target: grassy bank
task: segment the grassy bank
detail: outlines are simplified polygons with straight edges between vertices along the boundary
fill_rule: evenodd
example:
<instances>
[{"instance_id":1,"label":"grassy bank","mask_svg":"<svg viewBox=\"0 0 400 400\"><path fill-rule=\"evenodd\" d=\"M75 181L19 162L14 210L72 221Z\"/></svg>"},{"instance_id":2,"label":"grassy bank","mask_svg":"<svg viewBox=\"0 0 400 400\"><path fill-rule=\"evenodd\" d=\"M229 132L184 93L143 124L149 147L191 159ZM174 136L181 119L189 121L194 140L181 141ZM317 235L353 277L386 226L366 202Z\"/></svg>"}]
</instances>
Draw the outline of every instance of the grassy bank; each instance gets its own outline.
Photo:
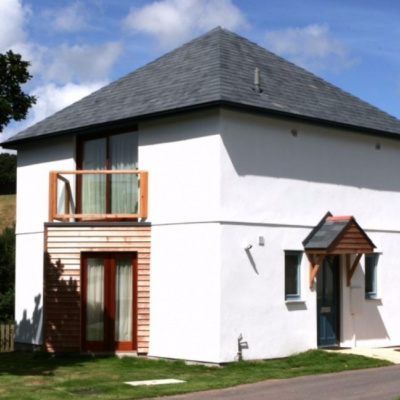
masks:
<instances>
[{"instance_id":1,"label":"grassy bank","mask_svg":"<svg viewBox=\"0 0 400 400\"><path fill-rule=\"evenodd\" d=\"M21 353L0 353L0 399L62 399L70 397L82 398L89 394L94 394L96 399L134 399L169 395L211 389L221 388L268 379L277 379L288 378L302 375L335 372L346 370L375 367L390 365L389 362L357 356L323 352L318 349L283 359L252 362L243 362L230 364L223 367L208 367L201 365L187 365L183 362L159 360L150 360L135 358L119 358L57 357L43 354ZM186 383L166 385L133 387L123 383L127 381L161 379L172 378L186 381Z\"/></svg>"},{"instance_id":2,"label":"grassy bank","mask_svg":"<svg viewBox=\"0 0 400 400\"><path fill-rule=\"evenodd\" d=\"M12 226L15 221L16 215L16 195L0 195L0 234L6 226Z\"/></svg>"}]
</instances>

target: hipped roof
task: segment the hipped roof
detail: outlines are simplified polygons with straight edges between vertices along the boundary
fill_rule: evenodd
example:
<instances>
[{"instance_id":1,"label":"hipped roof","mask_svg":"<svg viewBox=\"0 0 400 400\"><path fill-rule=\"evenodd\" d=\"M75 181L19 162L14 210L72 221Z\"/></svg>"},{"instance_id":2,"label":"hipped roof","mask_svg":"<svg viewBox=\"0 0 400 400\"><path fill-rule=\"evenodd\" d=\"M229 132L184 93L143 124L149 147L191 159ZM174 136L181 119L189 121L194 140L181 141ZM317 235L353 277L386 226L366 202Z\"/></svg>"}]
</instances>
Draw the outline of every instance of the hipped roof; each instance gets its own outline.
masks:
<instances>
[{"instance_id":1,"label":"hipped roof","mask_svg":"<svg viewBox=\"0 0 400 400\"><path fill-rule=\"evenodd\" d=\"M24 142L55 135L66 134L75 134L107 124L127 123L157 115L213 105L228 105L244 107L262 111L267 114L306 119L374 133L400 135L400 121L394 117L334 86L325 81L242 37L222 28L217 28L189 42L58 112L4 142L2 146L13 148ZM254 69L259 67L261 92L254 89Z\"/></svg>"}]
</instances>

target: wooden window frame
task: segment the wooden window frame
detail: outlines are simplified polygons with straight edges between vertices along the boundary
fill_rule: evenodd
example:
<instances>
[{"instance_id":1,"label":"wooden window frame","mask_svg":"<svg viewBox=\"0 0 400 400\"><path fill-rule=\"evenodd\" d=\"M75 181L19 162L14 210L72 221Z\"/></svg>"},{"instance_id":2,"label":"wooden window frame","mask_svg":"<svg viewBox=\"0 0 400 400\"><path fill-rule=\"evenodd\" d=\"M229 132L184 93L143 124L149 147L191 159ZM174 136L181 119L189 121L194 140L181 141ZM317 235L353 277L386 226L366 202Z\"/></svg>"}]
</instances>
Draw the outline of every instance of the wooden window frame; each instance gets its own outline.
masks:
<instances>
[{"instance_id":1,"label":"wooden window frame","mask_svg":"<svg viewBox=\"0 0 400 400\"><path fill-rule=\"evenodd\" d=\"M84 143L91 140L106 139L106 148L105 171L110 171L110 137L126 133L133 133L138 131L137 125L125 128L116 130L107 130L95 135L87 135L77 138L76 144L77 164L77 170L82 172L83 154L83 147ZM76 185L76 194L77 214L81 214L82 208L82 194L81 190L82 188L81 184L82 176L77 174ZM110 206L111 202L110 198L111 194L110 185L110 175L106 175L106 214L110 214ZM123 218L126 220L137 221L137 218ZM115 218L116 222L122 218ZM97 219L97 221L101 221L104 219ZM107 220L110 221L109 217Z\"/></svg>"}]
</instances>

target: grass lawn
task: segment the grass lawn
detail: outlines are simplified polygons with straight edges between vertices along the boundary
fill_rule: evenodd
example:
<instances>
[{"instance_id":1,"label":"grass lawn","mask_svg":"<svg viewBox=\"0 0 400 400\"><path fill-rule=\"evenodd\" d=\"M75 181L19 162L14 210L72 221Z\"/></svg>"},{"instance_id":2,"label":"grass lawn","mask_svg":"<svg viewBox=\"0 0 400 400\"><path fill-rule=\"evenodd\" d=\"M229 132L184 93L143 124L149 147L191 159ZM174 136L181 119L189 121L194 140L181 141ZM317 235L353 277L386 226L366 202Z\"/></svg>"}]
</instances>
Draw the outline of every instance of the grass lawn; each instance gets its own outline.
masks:
<instances>
[{"instance_id":1,"label":"grass lawn","mask_svg":"<svg viewBox=\"0 0 400 400\"><path fill-rule=\"evenodd\" d=\"M313 350L289 358L263 361L234 363L221 367L209 367L201 365L187 365L180 361L151 360L127 357L120 359L115 357L103 358L92 358L80 356L54 356L38 353L0 353L0 399L42 399L87 398L88 393L97 399L134 399L169 395L202 390L221 388L273 378L288 378L301 375L335 372L347 370L391 365L390 362L358 356ZM171 378L187 381L186 383L165 385L132 387L123 383L128 381L160 379Z\"/></svg>"},{"instance_id":2,"label":"grass lawn","mask_svg":"<svg viewBox=\"0 0 400 400\"><path fill-rule=\"evenodd\" d=\"M15 217L16 213L15 211L16 195L0 195L0 233L2 232L4 228L8 226L12 226L15 221Z\"/></svg>"}]
</instances>

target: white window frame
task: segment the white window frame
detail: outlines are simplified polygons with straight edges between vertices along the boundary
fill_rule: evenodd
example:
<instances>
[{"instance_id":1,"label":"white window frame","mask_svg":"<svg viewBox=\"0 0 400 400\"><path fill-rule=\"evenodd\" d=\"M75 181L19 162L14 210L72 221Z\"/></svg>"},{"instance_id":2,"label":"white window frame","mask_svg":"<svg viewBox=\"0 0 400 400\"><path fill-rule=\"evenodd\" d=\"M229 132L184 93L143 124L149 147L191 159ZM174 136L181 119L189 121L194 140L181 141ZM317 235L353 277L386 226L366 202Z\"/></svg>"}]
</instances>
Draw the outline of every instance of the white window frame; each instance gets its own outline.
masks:
<instances>
[{"instance_id":1,"label":"white window frame","mask_svg":"<svg viewBox=\"0 0 400 400\"><path fill-rule=\"evenodd\" d=\"M285 300L290 302L291 301L299 301L301 298L301 265L303 253L302 251L285 250L284 255L285 256L284 261L284 284ZM287 281L286 283L287 274L286 270L289 266L287 262L287 256L293 256L297 257L296 276L297 284L297 288L296 293L287 293L287 286L286 288Z\"/></svg>"},{"instance_id":2,"label":"white window frame","mask_svg":"<svg viewBox=\"0 0 400 400\"><path fill-rule=\"evenodd\" d=\"M365 254L364 266L365 280L364 285L365 283L365 299L378 299L378 267L379 253L373 253L371 254ZM371 273L366 270L371 268L372 278L372 290L367 291L367 276Z\"/></svg>"}]
</instances>

